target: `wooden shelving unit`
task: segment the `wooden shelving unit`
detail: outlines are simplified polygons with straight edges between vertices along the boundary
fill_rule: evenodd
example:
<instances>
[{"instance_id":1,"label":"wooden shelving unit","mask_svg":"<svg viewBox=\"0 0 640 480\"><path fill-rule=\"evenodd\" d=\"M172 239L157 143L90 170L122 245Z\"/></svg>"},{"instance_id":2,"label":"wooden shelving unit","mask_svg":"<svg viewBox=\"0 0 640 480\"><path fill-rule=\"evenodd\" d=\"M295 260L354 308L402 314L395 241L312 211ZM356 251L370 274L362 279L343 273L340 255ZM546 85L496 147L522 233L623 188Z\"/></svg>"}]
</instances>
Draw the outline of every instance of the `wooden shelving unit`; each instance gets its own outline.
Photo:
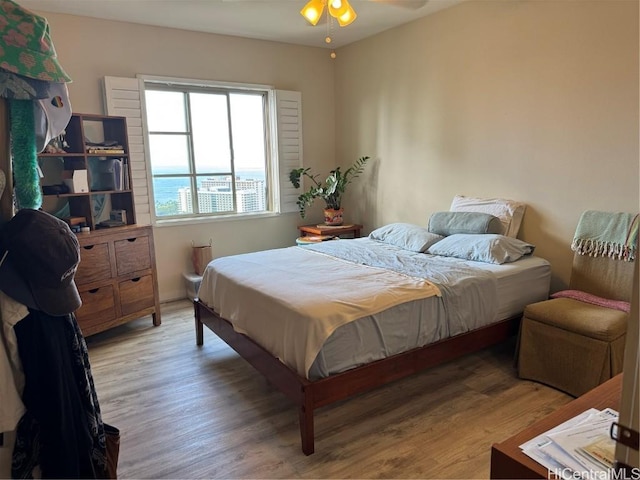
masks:
<instances>
[{"instance_id":1,"label":"wooden shelving unit","mask_svg":"<svg viewBox=\"0 0 640 480\"><path fill-rule=\"evenodd\" d=\"M81 261L75 279L83 304L76 312L77 321L84 335L89 336L146 315L151 315L155 326L161 324L152 226L137 226L132 188L126 118L91 114L73 114L66 128L63 145L55 145L65 152L38 154L38 162L43 174L41 181L42 187L62 185L67 172L80 172L87 181L87 191L43 194L43 209L61 218L72 217L84 217L89 231L77 233L80 246ZM126 226L99 228L102 222L109 219L111 210L124 210L126 214ZM117 145L117 152L110 151L93 152L96 143ZM112 169L114 162L120 162L123 174L116 177Z\"/></svg>"},{"instance_id":2,"label":"wooden shelving unit","mask_svg":"<svg viewBox=\"0 0 640 480\"><path fill-rule=\"evenodd\" d=\"M42 153L38 155L38 162L43 175L41 182L44 192L64 184L64 176L70 174L79 174L87 180L87 191L43 193L43 209L59 217L84 217L90 230L95 230L102 221L108 220L111 210L124 210L126 214L126 225L136 224L131 178L126 118L91 114L73 114L65 130L64 144L58 146L65 152L53 153ZM111 141L118 146L118 153L107 152L99 153L91 153L92 143L106 143ZM120 176L112 171L119 165Z\"/></svg>"}]
</instances>

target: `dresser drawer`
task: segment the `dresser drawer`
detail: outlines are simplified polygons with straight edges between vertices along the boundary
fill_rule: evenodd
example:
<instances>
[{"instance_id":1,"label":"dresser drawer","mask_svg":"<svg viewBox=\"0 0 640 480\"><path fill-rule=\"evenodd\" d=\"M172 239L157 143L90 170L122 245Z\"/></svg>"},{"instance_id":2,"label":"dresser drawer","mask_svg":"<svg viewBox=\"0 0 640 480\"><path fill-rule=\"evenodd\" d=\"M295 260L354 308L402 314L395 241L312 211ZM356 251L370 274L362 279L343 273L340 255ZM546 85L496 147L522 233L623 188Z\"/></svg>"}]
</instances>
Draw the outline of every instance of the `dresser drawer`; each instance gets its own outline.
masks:
<instances>
[{"instance_id":1,"label":"dresser drawer","mask_svg":"<svg viewBox=\"0 0 640 480\"><path fill-rule=\"evenodd\" d=\"M151 268L151 256L148 236L139 236L117 241L115 242L115 250L117 270L118 276L124 275L133 272Z\"/></svg>"},{"instance_id":2,"label":"dresser drawer","mask_svg":"<svg viewBox=\"0 0 640 480\"><path fill-rule=\"evenodd\" d=\"M125 281L119 283L120 298L122 314L127 315L150 307L154 307L155 304L153 278L150 274Z\"/></svg>"},{"instance_id":3,"label":"dresser drawer","mask_svg":"<svg viewBox=\"0 0 640 480\"><path fill-rule=\"evenodd\" d=\"M75 312L77 321L83 331L96 325L114 320L116 316L115 300L113 286L107 285L95 289L80 291L80 296L82 300L82 306Z\"/></svg>"},{"instance_id":4,"label":"dresser drawer","mask_svg":"<svg viewBox=\"0 0 640 480\"><path fill-rule=\"evenodd\" d=\"M80 263L77 271L75 275L75 280L76 284L80 285L111 278L111 267L109 257L109 247L108 243L99 243L80 247Z\"/></svg>"}]
</instances>

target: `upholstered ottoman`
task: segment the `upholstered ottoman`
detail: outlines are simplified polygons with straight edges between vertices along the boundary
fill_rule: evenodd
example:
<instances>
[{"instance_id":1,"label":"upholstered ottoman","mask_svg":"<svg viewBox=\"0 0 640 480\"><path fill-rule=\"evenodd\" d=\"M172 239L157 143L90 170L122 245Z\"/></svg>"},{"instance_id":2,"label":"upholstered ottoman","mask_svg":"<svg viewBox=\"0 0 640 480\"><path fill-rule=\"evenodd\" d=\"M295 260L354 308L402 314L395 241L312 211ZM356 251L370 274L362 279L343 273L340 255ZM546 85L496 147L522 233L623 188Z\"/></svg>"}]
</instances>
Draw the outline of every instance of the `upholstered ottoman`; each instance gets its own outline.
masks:
<instances>
[{"instance_id":1,"label":"upholstered ottoman","mask_svg":"<svg viewBox=\"0 0 640 480\"><path fill-rule=\"evenodd\" d=\"M525 308L521 328L517 361L520 378L537 381L551 386L577 397L622 371L628 314L623 311L587 303L570 298L557 298L529 305Z\"/></svg>"}]
</instances>

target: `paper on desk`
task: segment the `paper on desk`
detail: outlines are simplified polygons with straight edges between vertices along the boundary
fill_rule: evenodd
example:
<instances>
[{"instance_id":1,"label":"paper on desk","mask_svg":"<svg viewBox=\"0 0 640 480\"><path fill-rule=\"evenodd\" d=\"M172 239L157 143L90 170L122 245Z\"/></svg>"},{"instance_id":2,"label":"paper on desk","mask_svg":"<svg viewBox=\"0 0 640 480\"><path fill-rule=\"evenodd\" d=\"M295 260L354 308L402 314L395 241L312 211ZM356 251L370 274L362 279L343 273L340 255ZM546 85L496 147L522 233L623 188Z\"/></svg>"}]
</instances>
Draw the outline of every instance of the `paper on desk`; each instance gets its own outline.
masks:
<instances>
[{"instance_id":1,"label":"paper on desk","mask_svg":"<svg viewBox=\"0 0 640 480\"><path fill-rule=\"evenodd\" d=\"M520 445L522 452L551 471L555 471L572 478L570 471L579 472L584 478L589 478L589 471L600 471L607 470L600 464L595 462L579 449L601 439L604 430L608 433L611 423L618 418L618 413L611 409L599 410L591 408L554 428Z\"/></svg>"},{"instance_id":2,"label":"paper on desk","mask_svg":"<svg viewBox=\"0 0 640 480\"><path fill-rule=\"evenodd\" d=\"M606 471L607 467L594 461L582 453L583 448L605 437L608 437L610 428L613 421L617 420L618 413L609 409L594 415L591 419L576 426L565 430L549 434L548 436L551 441L563 450L577 462L586 470L601 471ZM569 464L568 467L573 468Z\"/></svg>"},{"instance_id":3,"label":"paper on desk","mask_svg":"<svg viewBox=\"0 0 640 480\"><path fill-rule=\"evenodd\" d=\"M615 460L615 453L616 441L612 439L610 435L603 435L592 443L580 448L577 453L583 454L589 459L601 465L605 469L613 468Z\"/></svg>"},{"instance_id":4,"label":"paper on desk","mask_svg":"<svg viewBox=\"0 0 640 480\"><path fill-rule=\"evenodd\" d=\"M572 473L579 473L581 477L586 478L588 474L587 469L571 455L566 452L558 445L553 442L549 442L538 449L540 454L545 455L553 460L555 464L552 468L546 467L550 470L557 471L558 468L563 473L567 473L569 477L574 477Z\"/></svg>"},{"instance_id":5,"label":"paper on desk","mask_svg":"<svg viewBox=\"0 0 640 480\"><path fill-rule=\"evenodd\" d=\"M530 440L520 445L523 453L542 465L550 471L558 471L565 472L566 464L565 466L566 459L565 454L556 446L552 442L548 435L566 430L587 421L595 415L601 412L597 409L591 408L574 417Z\"/></svg>"},{"instance_id":6,"label":"paper on desk","mask_svg":"<svg viewBox=\"0 0 640 480\"><path fill-rule=\"evenodd\" d=\"M532 439L522 444L518 447L524 450L528 450L536 446L543 445L549 441L548 435L554 433L570 428L586 420L591 415L600 413L600 410L591 407L590 409L570 419L555 427Z\"/></svg>"}]
</instances>

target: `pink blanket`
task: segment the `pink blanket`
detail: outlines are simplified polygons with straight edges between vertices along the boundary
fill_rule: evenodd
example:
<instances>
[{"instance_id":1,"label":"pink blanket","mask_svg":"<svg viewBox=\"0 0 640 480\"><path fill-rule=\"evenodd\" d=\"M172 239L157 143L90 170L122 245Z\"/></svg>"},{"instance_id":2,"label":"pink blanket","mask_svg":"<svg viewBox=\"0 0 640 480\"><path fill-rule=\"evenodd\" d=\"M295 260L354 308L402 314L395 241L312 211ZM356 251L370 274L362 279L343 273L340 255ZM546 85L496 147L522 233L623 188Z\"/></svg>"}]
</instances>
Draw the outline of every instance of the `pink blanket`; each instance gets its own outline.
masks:
<instances>
[{"instance_id":1,"label":"pink blanket","mask_svg":"<svg viewBox=\"0 0 640 480\"><path fill-rule=\"evenodd\" d=\"M551 298L571 298L580 301L608 308L615 309L629 313L630 309L630 303L628 302L608 299L577 290L562 290L551 295Z\"/></svg>"}]
</instances>

